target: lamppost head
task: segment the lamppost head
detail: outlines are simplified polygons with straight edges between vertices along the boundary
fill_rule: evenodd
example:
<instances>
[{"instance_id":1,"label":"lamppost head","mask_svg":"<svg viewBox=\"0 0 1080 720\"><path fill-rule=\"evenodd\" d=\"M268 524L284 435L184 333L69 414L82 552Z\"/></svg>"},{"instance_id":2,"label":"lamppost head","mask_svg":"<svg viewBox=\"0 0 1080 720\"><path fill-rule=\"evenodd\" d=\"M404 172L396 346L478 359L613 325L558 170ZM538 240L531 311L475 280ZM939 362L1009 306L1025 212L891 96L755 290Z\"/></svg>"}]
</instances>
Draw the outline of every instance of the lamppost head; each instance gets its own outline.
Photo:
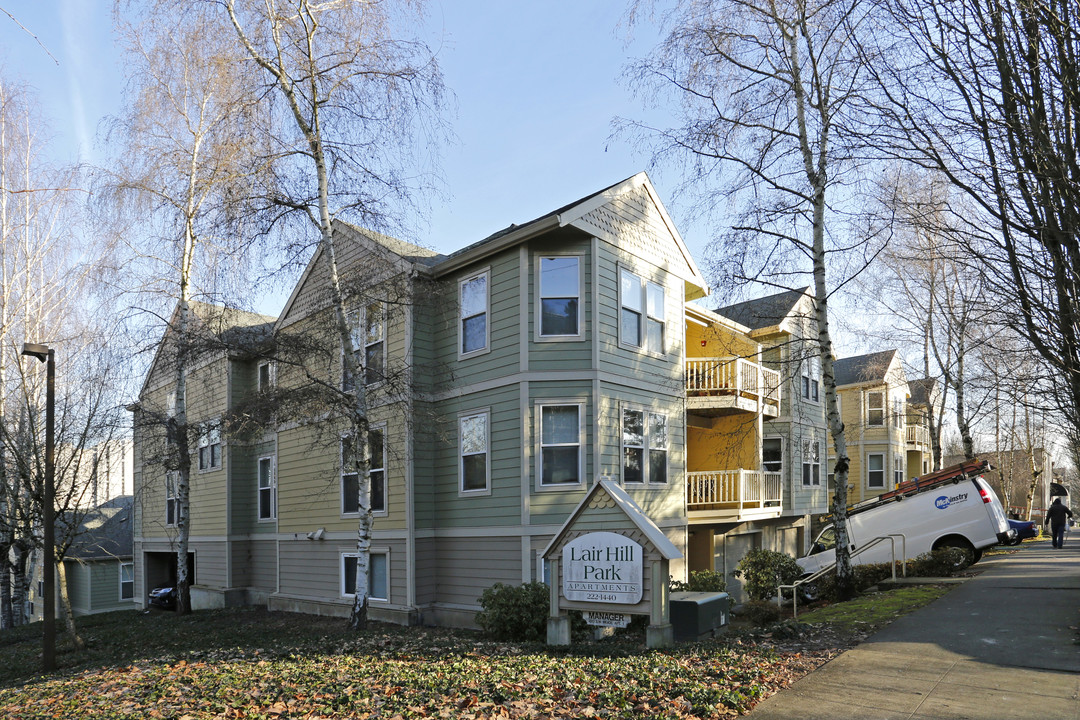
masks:
<instances>
[{"instance_id":1,"label":"lamppost head","mask_svg":"<svg viewBox=\"0 0 1080 720\"><path fill-rule=\"evenodd\" d=\"M30 343L24 343L22 348L21 355L26 356L36 357L39 361L43 362L47 361L50 350L47 345Z\"/></svg>"}]
</instances>

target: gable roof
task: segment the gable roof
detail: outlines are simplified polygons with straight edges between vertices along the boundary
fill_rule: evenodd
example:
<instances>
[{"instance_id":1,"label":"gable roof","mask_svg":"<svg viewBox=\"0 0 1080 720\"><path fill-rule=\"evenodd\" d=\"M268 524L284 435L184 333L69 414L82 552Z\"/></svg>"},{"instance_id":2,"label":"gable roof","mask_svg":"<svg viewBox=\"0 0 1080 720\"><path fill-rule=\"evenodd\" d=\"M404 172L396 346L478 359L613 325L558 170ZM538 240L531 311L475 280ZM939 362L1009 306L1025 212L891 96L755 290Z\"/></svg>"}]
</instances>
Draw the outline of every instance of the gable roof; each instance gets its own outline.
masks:
<instances>
[{"instance_id":1,"label":"gable roof","mask_svg":"<svg viewBox=\"0 0 1080 720\"><path fill-rule=\"evenodd\" d=\"M87 511L82 517L66 557L73 559L86 560L111 559L130 559L133 555L133 496L127 495L114 498L93 509ZM63 518L59 517L57 533L67 532Z\"/></svg>"},{"instance_id":2,"label":"gable roof","mask_svg":"<svg viewBox=\"0 0 1080 720\"><path fill-rule=\"evenodd\" d=\"M361 256L352 251L359 247L376 252L390 265L397 264L403 270L410 265L428 270L447 258L433 250L354 225L339 219L334 219L335 238L334 245L339 277L343 277L357 266L356 259ZM320 242L309 260L276 321L275 330L298 320L314 308L323 308L328 299L325 278L315 278L316 273L325 272L321 266L324 249ZM316 288L309 292L309 286Z\"/></svg>"},{"instance_id":3,"label":"gable roof","mask_svg":"<svg viewBox=\"0 0 1080 720\"><path fill-rule=\"evenodd\" d=\"M433 267L436 276L441 276L495 253L527 241L549 231L565 227L575 227L589 234L616 243L624 232L638 235L665 234L675 250L670 257L653 258L669 272L683 279L686 284L686 300L690 301L708 295L708 285L644 171L627 179L586 196L521 225L513 224L448 256ZM623 221L623 210L636 219L632 224Z\"/></svg>"},{"instance_id":4,"label":"gable roof","mask_svg":"<svg viewBox=\"0 0 1080 720\"><path fill-rule=\"evenodd\" d=\"M835 381L837 386L872 383L884 383L887 375L897 355L896 349L839 359L835 360L833 365Z\"/></svg>"},{"instance_id":5,"label":"gable roof","mask_svg":"<svg viewBox=\"0 0 1080 720\"><path fill-rule=\"evenodd\" d=\"M928 377L910 381L908 385L909 403L917 405L923 405L927 406L931 405L931 398L935 398L939 395L937 387L938 383L936 379Z\"/></svg>"},{"instance_id":6,"label":"gable roof","mask_svg":"<svg viewBox=\"0 0 1080 720\"><path fill-rule=\"evenodd\" d=\"M546 558L553 549L559 546L581 516L599 495L606 495L631 523L663 558L670 560L682 558L682 553L617 482L607 478L601 478L591 487L577 507L570 515L540 555Z\"/></svg>"},{"instance_id":7,"label":"gable roof","mask_svg":"<svg viewBox=\"0 0 1080 720\"><path fill-rule=\"evenodd\" d=\"M798 289L790 290L718 308L715 312L753 330L779 326L782 322L790 317L804 297L811 297L809 286Z\"/></svg>"},{"instance_id":8,"label":"gable roof","mask_svg":"<svg viewBox=\"0 0 1080 720\"><path fill-rule=\"evenodd\" d=\"M189 321L195 325L193 329L200 328L217 337L225 346L249 346L268 336L272 330L276 318L244 310L190 300L188 303L190 312ZM140 398L146 391L152 378L156 376L165 351L178 320L180 305L178 301L162 336L156 347L154 356L139 393Z\"/></svg>"}]
</instances>

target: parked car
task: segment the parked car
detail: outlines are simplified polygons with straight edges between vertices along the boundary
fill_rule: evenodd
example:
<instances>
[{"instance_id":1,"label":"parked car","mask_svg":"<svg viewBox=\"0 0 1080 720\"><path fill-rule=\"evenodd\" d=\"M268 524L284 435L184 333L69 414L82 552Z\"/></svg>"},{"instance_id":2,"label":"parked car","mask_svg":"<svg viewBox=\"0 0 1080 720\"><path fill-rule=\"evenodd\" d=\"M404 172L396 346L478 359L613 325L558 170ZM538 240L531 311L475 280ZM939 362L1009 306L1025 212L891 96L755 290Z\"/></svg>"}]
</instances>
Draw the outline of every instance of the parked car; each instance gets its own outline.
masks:
<instances>
[{"instance_id":1,"label":"parked car","mask_svg":"<svg viewBox=\"0 0 1080 720\"><path fill-rule=\"evenodd\" d=\"M1012 545L1019 545L1024 539L1037 537L1039 533L1036 523L1032 521L1025 521L1010 519L1008 521L1010 527L1016 531L1016 538L1008 543Z\"/></svg>"},{"instance_id":2,"label":"parked car","mask_svg":"<svg viewBox=\"0 0 1080 720\"><path fill-rule=\"evenodd\" d=\"M176 590L174 586L170 585L159 586L149 592L149 605L168 610L173 610L176 606Z\"/></svg>"}]
</instances>

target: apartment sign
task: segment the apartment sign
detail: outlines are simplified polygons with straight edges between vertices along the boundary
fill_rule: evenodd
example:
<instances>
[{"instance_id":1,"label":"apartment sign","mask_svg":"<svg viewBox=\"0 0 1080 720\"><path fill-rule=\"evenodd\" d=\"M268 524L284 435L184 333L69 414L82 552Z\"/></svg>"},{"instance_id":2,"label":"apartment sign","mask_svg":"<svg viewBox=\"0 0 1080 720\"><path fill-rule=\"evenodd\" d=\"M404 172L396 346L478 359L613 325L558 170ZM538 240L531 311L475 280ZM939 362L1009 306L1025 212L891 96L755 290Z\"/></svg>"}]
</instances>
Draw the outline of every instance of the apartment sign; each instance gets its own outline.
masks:
<instances>
[{"instance_id":1,"label":"apartment sign","mask_svg":"<svg viewBox=\"0 0 1080 720\"><path fill-rule=\"evenodd\" d=\"M562 594L568 601L626 604L638 604L643 597L643 551L641 545L626 536L610 532L596 532L586 534L568 542L562 549Z\"/></svg>"}]
</instances>

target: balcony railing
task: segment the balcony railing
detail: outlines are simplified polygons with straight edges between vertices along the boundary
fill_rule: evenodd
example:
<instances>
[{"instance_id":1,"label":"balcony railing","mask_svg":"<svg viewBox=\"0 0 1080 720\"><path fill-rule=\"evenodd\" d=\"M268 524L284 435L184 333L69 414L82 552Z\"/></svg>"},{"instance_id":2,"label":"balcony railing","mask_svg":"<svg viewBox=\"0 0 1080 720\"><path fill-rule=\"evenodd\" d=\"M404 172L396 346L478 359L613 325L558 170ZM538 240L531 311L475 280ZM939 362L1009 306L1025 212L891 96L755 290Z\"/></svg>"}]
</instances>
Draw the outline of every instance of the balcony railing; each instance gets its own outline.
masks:
<instances>
[{"instance_id":1,"label":"balcony railing","mask_svg":"<svg viewBox=\"0 0 1080 720\"><path fill-rule=\"evenodd\" d=\"M687 507L688 511L730 509L741 513L748 510L763 510L772 509L779 511L781 507L781 474L740 469L727 471L687 472Z\"/></svg>"},{"instance_id":2,"label":"balcony railing","mask_svg":"<svg viewBox=\"0 0 1080 720\"><path fill-rule=\"evenodd\" d=\"M927 427L919 425L908 425L906 428L906 444L922 447L930 447L930 440L929 431Z\"/></svg>"},{"instance_id":3,"label":"balcony railing","mask_svg":"<svg viewBox=\"0 0 1080 720\"><path fill-rule=\"evenodd\" d=\"M756 363L737 357L717 357L687 359L686 390L689 397L705 397L717 395L737 395L744 398L756 400L779 408L780 398L780 375L777 371L765 368Z\"/></svg>"}]
</instances>

